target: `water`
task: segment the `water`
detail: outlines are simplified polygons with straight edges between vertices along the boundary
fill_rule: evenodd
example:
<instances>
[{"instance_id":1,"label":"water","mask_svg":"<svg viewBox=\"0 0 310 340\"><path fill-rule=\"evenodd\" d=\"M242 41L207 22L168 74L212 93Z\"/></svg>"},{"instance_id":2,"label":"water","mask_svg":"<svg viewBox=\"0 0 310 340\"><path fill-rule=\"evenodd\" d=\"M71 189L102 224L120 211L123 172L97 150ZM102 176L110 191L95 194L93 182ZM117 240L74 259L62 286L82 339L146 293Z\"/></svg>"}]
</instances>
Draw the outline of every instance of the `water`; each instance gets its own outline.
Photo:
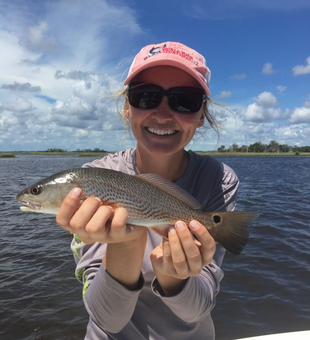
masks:
<instances>
[{"instance_id":1,"label":"water","mask_svg":"<svg viewBox=\"0 0 310 340\"><path fill-rule=\"evenodd\" d=\"M227 254L223 266L225 274L217 300L217 304L212 313L216 328L217 340L227 340L263 334L310 329L310 231L309 227L310 215L309 203L310 181L310 157L222 157L218 159L234 168L241 180L239 196L238 210L252 210L261 214L251 230L251 238L243 253L238 257ZM0 159L0 214L0 339L5 340L19 339L32 340L39 339L42 332L44 340L72 340L84 338L88 316L84 309L82 301L82 287L74 276L74 261L69 247L71 236L56 225L54 216L22 213L19 209L20 204L15 200L16 194L31 183L58 171L79 166L91 159L68 156L19 156L14 159Z\"/></svg>"}]
</instances>

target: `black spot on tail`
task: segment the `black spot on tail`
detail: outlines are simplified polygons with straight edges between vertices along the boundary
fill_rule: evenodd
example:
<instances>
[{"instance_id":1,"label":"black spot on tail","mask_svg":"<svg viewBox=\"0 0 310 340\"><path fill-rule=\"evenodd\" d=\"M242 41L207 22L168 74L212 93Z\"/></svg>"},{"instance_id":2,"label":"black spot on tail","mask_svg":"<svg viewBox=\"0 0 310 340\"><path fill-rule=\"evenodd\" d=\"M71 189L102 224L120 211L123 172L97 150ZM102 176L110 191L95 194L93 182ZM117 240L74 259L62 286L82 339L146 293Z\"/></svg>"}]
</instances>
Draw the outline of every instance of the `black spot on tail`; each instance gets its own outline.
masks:
<instances>
[{"instance_id":1,"label":"black spot on tail","mask_svg":"<svg viewBox=\"0 0 310 340\"><path fill-rule=\"evenodd\" d=\"M259 215L253 212L219 212L215 213L211 213L211 217L214 223L213 227L209 228L208 230L213 238L225 248L232 253L236 255L240 254L245 246L249 236L249 228L253 221L253 220Z\"/></svg>"},{"instance_id":2,"label":"black spot on tail","mask_svg":"<svg viewBox=\"0 0 310 340\"><path fill-rule=\"evenodd\" d=\"M218 215L214 215L213 218L214 223L218 224L219 223L221 222L221 217Z\"/></svg>"}]
</instances>

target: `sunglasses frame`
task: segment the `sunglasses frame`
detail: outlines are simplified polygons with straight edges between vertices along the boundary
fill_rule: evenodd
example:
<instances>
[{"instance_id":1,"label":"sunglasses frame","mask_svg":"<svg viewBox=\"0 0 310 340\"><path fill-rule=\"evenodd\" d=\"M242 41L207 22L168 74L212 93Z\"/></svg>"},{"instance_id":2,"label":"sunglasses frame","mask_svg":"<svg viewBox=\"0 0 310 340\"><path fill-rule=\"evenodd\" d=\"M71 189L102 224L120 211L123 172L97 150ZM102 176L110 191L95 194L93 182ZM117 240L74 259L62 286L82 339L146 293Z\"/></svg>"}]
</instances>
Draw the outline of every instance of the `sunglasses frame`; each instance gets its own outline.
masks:
<instances>
[{"instance_id":1,"label":"sunglasses frame","mask_svg":"<svg viewBox=\"0 0 310 340\"><path fill-rule=\"evenodd\" d=\"M206 102L207 98L205 92L201 89L193 87L172 87L167 90L163 89L161 86L149 83L139 82L133 82L129 84L127 91L127 97L130 105L141 110L151 110L157 108L161 103L164 96L168 97L169 106L172 110L181 114L195 114L200 110L202 105ZM178 90L185 90L190 88L190 90L200 94L201 96L201 104L197 110L188 110L190 111L179 110L174 106L170 99L173 91ZM159 90L154 92L154 94L159 93L160 97L156 105L149 107L142 107L139 105L133 105L132 102L130 92L136 88L145 85ZM149 92L146 89L145 93Z\"/></svg>"}]
</instances>

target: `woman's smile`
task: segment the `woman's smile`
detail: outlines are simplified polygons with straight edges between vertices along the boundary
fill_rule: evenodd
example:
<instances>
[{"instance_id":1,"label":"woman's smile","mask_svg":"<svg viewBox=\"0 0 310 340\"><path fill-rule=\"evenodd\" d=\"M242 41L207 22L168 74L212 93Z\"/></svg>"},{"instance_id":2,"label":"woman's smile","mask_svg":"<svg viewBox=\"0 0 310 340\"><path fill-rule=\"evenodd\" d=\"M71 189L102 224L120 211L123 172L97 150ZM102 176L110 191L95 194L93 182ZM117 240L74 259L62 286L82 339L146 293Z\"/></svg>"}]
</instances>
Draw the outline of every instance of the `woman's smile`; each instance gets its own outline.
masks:
<instances>
[{"instance_id":1,"label":"woman's smile","mask_svg":"<svg viewBox=\"0 0 310 340\"><path fill-rule=\"evenodd\" d=\"M160 136L169 136L177 134L180 131L169 129L165 129L155 128L147 127L146 130L153 135Z\"/></svg>"}]
</instances>

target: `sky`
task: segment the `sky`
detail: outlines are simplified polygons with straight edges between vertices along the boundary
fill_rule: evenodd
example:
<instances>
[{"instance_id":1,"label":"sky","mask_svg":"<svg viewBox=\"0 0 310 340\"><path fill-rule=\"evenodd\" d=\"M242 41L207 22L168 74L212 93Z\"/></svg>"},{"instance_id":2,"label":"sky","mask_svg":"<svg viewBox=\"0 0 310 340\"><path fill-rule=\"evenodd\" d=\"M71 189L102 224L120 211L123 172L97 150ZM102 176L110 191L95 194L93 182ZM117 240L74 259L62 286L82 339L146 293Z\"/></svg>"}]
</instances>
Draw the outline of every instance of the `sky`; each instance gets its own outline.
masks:
<instances>
[{"instance_id":1,"label":"sky","mask_svg":"<svg viewBox=\"0 0 310 340\"><path fill-rule=\"evenodd\" d=\"M186 149L212 151L223 145L228 148L232 144L249 145L259 141L267 145L272 139L281 144L304 146L310 144L310 0L158 0L154 1L136 0L0 0L0 151L42 151L52 148L70 150L99 148L110 151L116 151L135 146L134 136L126 131L124 122L118 118L116 99L111 96L125 88L123 84L134 56L143 46L168 41L182 42L201 53L205 58L212 73L210 87L212 99L226 107L214 106L216 117L221 125L220 138L206 125L196 135Z\"/></svg>"}]
</instances>

